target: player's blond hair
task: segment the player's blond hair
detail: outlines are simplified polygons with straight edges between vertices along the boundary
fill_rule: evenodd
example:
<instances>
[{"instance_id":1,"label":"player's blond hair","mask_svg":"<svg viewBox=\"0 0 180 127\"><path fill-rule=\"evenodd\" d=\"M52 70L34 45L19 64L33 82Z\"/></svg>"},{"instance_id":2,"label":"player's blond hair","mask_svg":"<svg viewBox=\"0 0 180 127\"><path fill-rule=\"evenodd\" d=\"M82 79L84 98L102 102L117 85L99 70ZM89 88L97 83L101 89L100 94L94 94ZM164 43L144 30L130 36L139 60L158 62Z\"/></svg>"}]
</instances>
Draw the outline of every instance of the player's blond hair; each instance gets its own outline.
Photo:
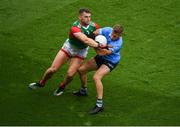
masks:
<instances>
[{"instance_id":1,"label":"player's blond hair","mask_svg":"<svg viewBox=\"0 0 180 127\"><path fill-rule=\"evenodd\" d=\"M123 30L124 30L122 25L117 24L113 26L113 30L115 33L122 34Z\"/></svg>"}]
</instances>

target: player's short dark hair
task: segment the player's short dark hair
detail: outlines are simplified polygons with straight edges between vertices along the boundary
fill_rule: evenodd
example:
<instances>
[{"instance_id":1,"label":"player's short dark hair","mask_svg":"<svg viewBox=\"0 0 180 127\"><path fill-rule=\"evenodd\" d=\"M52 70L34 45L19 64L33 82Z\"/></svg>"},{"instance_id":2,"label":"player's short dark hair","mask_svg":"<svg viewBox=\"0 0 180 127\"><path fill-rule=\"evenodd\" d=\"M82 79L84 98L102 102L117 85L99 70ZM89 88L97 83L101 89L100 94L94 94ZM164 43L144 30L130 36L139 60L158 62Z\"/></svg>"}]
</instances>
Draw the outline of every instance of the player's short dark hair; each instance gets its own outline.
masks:
<instances>
[{"instance_id":1,"label":"player's short dark hair","mask_svg":"<svg viewBox=\"0 0 180 127\"><path fill-rule=\"evenodd\" d=\"M122 25L117 24L113 26L113 30L115 33L122 34L123 30L124 30Z\"/></svg>"},{"instance_id":2,"label":"player's short dark hair","mask_svg":"<svg viewBox=\"0 0 180 127\"><path fill-rule=\"evenodd\" d=\"M79 14L81 14L85 12L86 13L91 13L89 9L85 8L81 8L80 10L79 8Z\"/></svg>"}]
</instances>

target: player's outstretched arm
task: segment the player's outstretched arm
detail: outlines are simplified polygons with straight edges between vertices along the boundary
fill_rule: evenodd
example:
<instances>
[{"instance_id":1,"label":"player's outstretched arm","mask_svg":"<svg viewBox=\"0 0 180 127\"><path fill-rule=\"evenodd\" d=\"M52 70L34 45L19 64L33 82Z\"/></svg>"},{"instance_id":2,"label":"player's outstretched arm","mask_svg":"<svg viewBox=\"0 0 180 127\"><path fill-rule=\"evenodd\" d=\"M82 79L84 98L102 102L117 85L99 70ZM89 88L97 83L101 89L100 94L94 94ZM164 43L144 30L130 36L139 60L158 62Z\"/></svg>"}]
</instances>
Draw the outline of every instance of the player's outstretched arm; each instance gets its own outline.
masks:
<instances>
[{"instance_id":1,"label":"player's outstretched arm","mask_svg":"<svg viewBox=\"0 0 180 127\"><path fill-rule=\"evenodd\" d=\"M99 45L97 42L92 39L87 37L86 35L81 32L77 32L79 33L74 33L74 36L78 39L86 44L91 47L97 48Z\"/></svg>"}]
</instances>

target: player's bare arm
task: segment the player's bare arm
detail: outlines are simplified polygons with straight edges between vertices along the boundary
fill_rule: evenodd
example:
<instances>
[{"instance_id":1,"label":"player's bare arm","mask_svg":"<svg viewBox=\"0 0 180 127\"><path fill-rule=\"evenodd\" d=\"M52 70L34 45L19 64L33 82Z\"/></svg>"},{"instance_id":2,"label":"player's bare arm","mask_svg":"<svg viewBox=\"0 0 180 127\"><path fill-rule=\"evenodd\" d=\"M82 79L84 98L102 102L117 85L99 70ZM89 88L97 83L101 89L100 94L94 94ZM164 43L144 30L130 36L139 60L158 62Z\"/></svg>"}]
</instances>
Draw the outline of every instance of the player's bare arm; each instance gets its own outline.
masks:
<instances>
[{"instance_id":1,"label":"player's bare arm","mask_svg":"<svg viewBox=\"0 0 180 127\"><path fill-rule=\"evenodd\" d=\"M95 48L96 53L99 55L109 55L113 52L111 50L105 49L101 49L97 48L99 49Z\"/></svg>"},{"instance_id":2,"label":"player's bare arm","mask_svg":"<svg viewBox=\"0 0 180 127\"><path fill-rule=\"evenodd\" d=\"M98 47L98 43L92 39L87 37L86 35L81 32L77 32L77 33L72 34L78 39L91 47L96 47L94 48Z\"/></svg>"}]
</instances>

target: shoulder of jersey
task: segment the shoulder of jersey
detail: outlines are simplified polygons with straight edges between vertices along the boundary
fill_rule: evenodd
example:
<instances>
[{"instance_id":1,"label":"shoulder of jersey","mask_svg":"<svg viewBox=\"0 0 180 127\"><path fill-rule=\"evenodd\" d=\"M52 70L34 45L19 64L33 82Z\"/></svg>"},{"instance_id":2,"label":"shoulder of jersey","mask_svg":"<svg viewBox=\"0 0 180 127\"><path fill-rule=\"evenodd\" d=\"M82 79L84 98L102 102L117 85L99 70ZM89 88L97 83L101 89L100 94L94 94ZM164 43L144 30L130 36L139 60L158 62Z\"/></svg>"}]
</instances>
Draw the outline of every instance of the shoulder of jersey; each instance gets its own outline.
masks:
<instances>
[{"instance_id":1,"label":"shoulder of jersey","mask_svg":"<svg viewBox=\"0 0 180 127\"><path fill-rule=\"evenodd\" d=\"M95 23L91 21L90 24L91 26L95 27L96 26Z\"/></svg>"},{"instance_id":2,"label":"shoulder of jersey","mask_svg":"<svg viewBox=\"0 0 180 127\"><path fill-rule=\"evenodd\" d=\"M80 27L80 22L78 20L74 22L73 25L74 26L76 26L80 28L81 26Z\"/></svg>"}]
</instances>

